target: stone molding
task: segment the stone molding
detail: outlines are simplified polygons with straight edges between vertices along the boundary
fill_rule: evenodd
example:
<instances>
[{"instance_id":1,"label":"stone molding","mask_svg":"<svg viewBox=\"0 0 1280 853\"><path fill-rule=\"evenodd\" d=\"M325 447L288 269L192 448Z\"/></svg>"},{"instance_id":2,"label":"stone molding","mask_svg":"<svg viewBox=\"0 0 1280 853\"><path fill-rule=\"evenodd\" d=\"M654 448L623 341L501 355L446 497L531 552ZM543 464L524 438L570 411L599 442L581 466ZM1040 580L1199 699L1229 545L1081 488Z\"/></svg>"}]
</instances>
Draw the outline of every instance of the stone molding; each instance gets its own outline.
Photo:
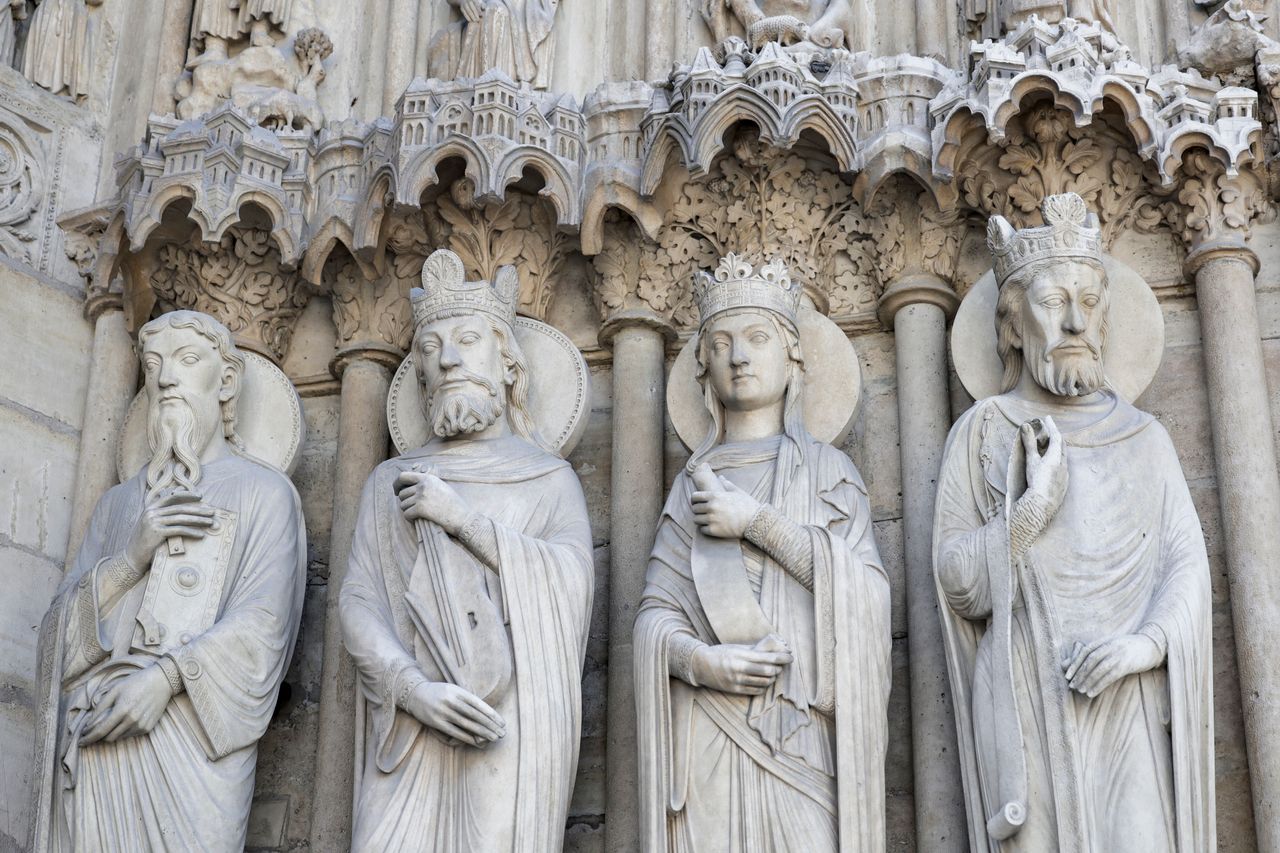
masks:
<instances>
[{"instance_id":1,"label":"stone molding","mask_svg":"<svg viewBox=\"0 0 1280 853\"><path fill-rule=\"evenodd\" d=\"M932 274L925 273L904 276L890 284L880 299L877 306L877 314L882 324L888 329L892 329L897 312L901 309L916 304L928 304L936 306L944 312L948 321L953 318L960 303L960 297L943 280Z\"/></svg>"}]
</instances>

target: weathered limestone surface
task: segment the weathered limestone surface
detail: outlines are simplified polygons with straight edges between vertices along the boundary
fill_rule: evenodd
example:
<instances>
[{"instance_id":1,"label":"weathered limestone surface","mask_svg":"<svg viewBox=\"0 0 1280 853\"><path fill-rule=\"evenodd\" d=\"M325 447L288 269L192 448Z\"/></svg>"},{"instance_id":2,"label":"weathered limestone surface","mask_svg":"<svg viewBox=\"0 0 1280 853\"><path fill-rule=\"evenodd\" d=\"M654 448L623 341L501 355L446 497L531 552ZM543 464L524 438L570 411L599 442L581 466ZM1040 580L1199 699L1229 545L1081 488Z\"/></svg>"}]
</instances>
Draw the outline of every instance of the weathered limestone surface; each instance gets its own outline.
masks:
<instances>
[{"instance_id":1,"label":"weathered limestone surface","mask_svg":"<svg viewBox=\"0 0 1280 853\"><path fill-rule=\"evenodd\" d=\"M1256 653L1279 642L1262 593L1275 574L1259 570L1280 534L1255 529L1231 490L1278 473L1242 463L1222 441L1224 401L1248 404L1254 423L1280 418L1280 226L1275 222L1280 13L1277 1L859 0L653 0L623 3L508 1L480 6L551 9L547 56L532 66L508 55L467 79L433 80L473 8L459 0L386 0L360 16L339 0L243 1L244 17L224 0L176 0L153 16L122 0L42 2L81 14L91 38L74 97L24 79L24 39L34 4L0 4L14 25L15 54L0 66L0 568L7 590L0 607L0 851L26 845L36 630L90 509L114 478L115 407L135 386L120 357L140 324L167 307L201 307L231 326L239 341L276 361L302 395L308 437L293 475L307 523L307 585L298 644L260 751L248 846L255 850L341 849L352 779L335 744L354 731L335 673L351 670L336 642L336 585L354 506L348 485L389 446L377 415L342 403L377 395L381 372L403 352L408 289L434 249L457 251L473 279L513 263L521 275L520 313L551 324L585 354L592 376L587 432L569 460L588 500L596 586L586 645L580 754L564 849L629 850L635 811L630 625L659 504L689 456L661 405L663 385L696 320L689 278L730 251L785 258L813 303L854 341L863 385L853 429L840 445L866 480L876 541L889 579L892 664L885 777L888 850L944 850L957 840L916 836L952 830L937 802L951 783L945 695L923 694L945 667L939 636L927 627L932 564L920 546L944 432L972 403L949 362L949 306L991 267L982 229L994 213L1034 227L1043 196L1076 191L1100 218L1106 252L1143 275L1165 315L1164 359L1137 407L1154 415L1173 440L1205 536L1210 568L1218 850L1272 850L1278 733L1254 695L1274 677ZM1194 249L1236 238L1259 260L1251 289L1238 253L1233 307L1207 325L1206 300L1222 294L1185 262ZM1261 360L1247 389L1205 356L1234 364L1239 311L1255 308ZM186 67L210 47L192 14L226 4L226 40L203 73ZM900 282L928 280L953 293L899 304ZM542 25L528 19L488 44L499 54ZM850 53L822 53L835 37Z\"/></svg>"}]
</instances>

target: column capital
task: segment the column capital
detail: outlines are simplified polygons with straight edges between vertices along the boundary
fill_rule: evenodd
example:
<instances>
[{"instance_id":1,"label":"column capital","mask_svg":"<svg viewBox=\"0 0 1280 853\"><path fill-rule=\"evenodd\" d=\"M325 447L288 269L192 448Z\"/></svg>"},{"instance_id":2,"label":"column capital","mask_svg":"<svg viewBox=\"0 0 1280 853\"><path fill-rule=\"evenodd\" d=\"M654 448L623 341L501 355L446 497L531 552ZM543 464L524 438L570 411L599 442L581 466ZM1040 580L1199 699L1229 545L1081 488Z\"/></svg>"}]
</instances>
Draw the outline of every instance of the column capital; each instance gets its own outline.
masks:
<instances>
[{"instance_id":1,"label":"column capital","mask_svg":"<svg viewBox=\"0 0 1280 853\"><path fill-rule=\"evenodd\" d=\"M403 280L394 273L396 264L388 263L386 274L375 278L367 278L359 265L349 258L343 263L336 265L326 277L332 298L334 323L337 330L337 351L330 364L330 372L339 380L348 364L358 360L369 360L396 370L409 348L412 335L412 317L408 294L411 279Z\"/></svg>"},{"instance_id":2,"label":"column capital","mask_svg":"<svg viewBox=\"0 0 1280 853\"><path fill-rule=\"evenodd\" d=\"M1182 239L1189 253L1186 263L1189 274L1210 257L1221 257L1223 252L1238 253L1242 256L1253 256L1246 243L1253 223L1272 214L1272 208L1267 199L1266 178L1251 167L1231 168L1203 151L1197 150L1188 154L1183 162L1176 202L1167 206L1172 228ZM1257 268L1257 258L1248 261Z\"/></svg>"},{"instance_id":3,"label":"column capital","mask_svg":"<svg viewBox=\"0 0 1280 853\"><path fill-rule=\"evenodd\" d=\"M961 300L952 288L939 276L928 273L913 273L894 278L877 303L877 315L882 325L888 329L893 329L897 312L902 308L916 304L930 304L939 307L945 314L948 322L953 318Z\"/></svg>"},{"instance_id":4,"label":"column capital","mask_svg":"<svg viewBox=\"0 0 1280 853\"><path fill-rule=\"evenodd\" d=\"M610 347L616 334L625 328L638 327L650 329L660 333L668 345L676 339L677 333L674 325L670 320L650 310L633 308L620 310L612 313L607 317L598 334L598 341L602 347Z\"/></svg>"},{"instance_id":5,"label":"column capital","mask_svg":"<svg viewBox=\"0 0 1280 853\"><path fill-rule=\"evenodd\" d=\"M123 292L117 287L98 287L94 281L87 290L83 310L84 315L90 324L95 324L101 316L112 311L123 311Z\"/></svg>"}]
</instances>

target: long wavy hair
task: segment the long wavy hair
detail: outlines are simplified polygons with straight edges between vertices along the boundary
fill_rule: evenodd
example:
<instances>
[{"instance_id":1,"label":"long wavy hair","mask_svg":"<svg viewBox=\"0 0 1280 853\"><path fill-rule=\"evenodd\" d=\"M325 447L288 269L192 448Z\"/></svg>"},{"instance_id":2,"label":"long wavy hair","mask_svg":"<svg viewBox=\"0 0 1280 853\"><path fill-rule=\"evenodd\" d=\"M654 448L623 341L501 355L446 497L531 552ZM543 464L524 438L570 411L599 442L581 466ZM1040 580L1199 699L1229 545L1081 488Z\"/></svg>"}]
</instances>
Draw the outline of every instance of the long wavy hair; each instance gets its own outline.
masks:
<instances>
[{"instance_id":1,"label":"long wavy hair","mask_svg":"<svg viewBox=\"0 0 1280 853\"><path fill-rule=\"evenodd\" d=\"M783 434L794 446L800 460L804 459L808 434L803 422L804 362L798 331L790 321L780 314L766 308L748 307L715 314L712 319L750 313L767 317L773 325L775 332L784 342L789 363L783 415ZM690 476L714 448L724 441L725 408L716 394L709 375L709 356L705 322L699 327L696 348L696 376L703 390L704 402L711 416L711 423L705 436L688 461L686 469Z\"/></svg>"}]
</instances>

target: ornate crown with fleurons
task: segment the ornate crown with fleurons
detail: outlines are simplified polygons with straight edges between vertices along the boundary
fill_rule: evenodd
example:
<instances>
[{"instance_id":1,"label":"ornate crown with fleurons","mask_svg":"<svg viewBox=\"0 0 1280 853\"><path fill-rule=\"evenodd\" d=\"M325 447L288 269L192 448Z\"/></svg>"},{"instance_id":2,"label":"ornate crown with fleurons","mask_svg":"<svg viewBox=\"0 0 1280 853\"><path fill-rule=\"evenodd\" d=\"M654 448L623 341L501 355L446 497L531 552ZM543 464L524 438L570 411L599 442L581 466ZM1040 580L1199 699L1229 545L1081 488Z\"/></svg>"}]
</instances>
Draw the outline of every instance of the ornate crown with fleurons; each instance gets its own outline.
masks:
<instances>
[{"instance_id":1,"label":"ornate crown with fleurons","mask_svg":"<svg viewBox=\"0 0 1280 853\"><path fill-rule=\"evenodd\" d=\"M1016 230L1003 216L992 216L987 229L987 243L993 254L994 270L998 285L1002 287L1011 275L1030 264L1043 260L1080 260L1102 265L1101 233L1097 216L1088 210L1082 198L1074 192L1047 196L1041 205L1045 226Z\"/></svg>"},{"instance_id":2,"label":"ornate crown with fleurons","mask_svg":"<svg viewBox=\"0 0 1280 853\"><path fill-rule=\"evenodd\" d=\"M803 290L800 284L792 281L785 263L777 257L755 270L749 260L730 252L719 263L713 275L699 270L694 276L694 292L700 315L700 323L704 324L714 316L725 311L740 308L760 308L773 311L783 316L794 326Z\"/></svg>"},{"instance_id":3,"label":"ornate crown with fleurons","mask_svg":"<svg viewBox=\"0 0 1280 853\"><path fill-rule=\"evenodd\" d=\"M484 280L466 281L463 263L457 254L446 249L439 249L426 259L421 274L422 288L412 288L410 294L415 328L444 316L453 316L463 312L479 311L500 319L510 327L514 324L519 294L519 278L513 265L500 267L493 283Z\"/></svg>"}]
</instances>

